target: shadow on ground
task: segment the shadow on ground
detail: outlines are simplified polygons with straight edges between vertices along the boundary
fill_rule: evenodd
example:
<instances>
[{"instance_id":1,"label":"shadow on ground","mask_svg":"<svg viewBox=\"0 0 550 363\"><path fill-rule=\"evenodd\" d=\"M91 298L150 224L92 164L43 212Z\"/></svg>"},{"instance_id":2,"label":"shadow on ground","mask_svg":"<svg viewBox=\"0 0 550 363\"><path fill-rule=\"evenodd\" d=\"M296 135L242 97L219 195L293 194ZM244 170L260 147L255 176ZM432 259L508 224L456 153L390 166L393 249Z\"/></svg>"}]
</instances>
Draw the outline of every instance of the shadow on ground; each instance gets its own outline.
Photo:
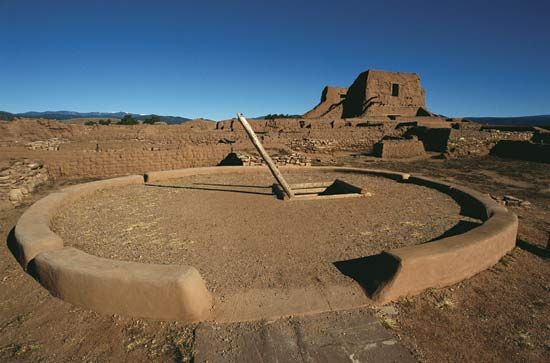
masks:
<instances>
[{"instance_id":1,"label":"shadow on ground","mask_svg":"<svg viewBox=\"0 0 550 363\"><path fill-rule=\"evenodd\" d=\"M516 246L521 249L526 251L543 258L546 259L550 258L550 251L548 248L544 249L539 247L524 240L520 239L518 239L516 243Z\"/></svg>"},{"instance_id":2,"label":"shadow on ground","mask_svg":"<svg viewBox=\"0 0 550 363\"><path fill-rule=\"evenodd\" d=\"M398 261L394 258L384 253L375 255L342 261L334 262L334 266L343 274L357 281L370 298L375 293L377 289L391 279L396 272L398 267Z\"/></svg>"},{"instance_id":3,"label":"shadow on ground","mask_svg":"<svg viewBox=\"0 0 550 363\"><path fill-rule=\"evenodd\" d=\"M232 193L252 194L261 195L273 195L272 191L268 192L261 192L249 190L233 189L228 189L231 188L237 187L242 188L255 188L253 189L262 188L269 188L265 186L229 185L221 185L200 184L205 185L204 187L198 186L173 185L151 184L144 184L149 187L168 188L209 191L227 192ZM207 187L211 186L230 187L228 188L221 188ZM268 187L271 189L271 186Z\"/></svg>"},{"instance_id":4,"label":"shadow on ground","mask_svg":"<svg viewBox=\"0 0 550 363\"><path fill-rule=\"evenodd\" d=\"M243 185L233 184L213 183L193 183L193 185L213 186L229 187L248 188L268 189L270 189L273 187L270 185L266 186L262 185Z\"/></svg>"},{"instance_id":5,"label":"shadow on ground","mask_svg":"<svg viewBox=\"0 0 550 363\"><path fill-rule=\"evenodd\" d=\"M483 224L478 222L467 221L461 220L455 225L446 231L442 234L431 240L424 243L429 243L437 240L462 234L467 232Z\"/></svg>"},{"instance_id":6,"label":"shadow on ground","mask_svg":"<svg viewBox=\"0 0 550 363\"><path fill-rule=\"evenodd\" d=\"M7 236L6 244L9 250L14 258L18 259L19 253L19 251L17 243L15 236L15 227L13 227L10 231Z\"/></svg>"},{"instance_id":7,"label":"shadow on ground","mask_svg":"<svg viewBox=\"0 0 550 363\"><path fill-rule=\"evenodd\" d=\"M336 262L333 264L341 273L357 281L364 290L368 296L372 298L372 295L382 286L394 276L398 268L398 260L385 253L375 255ZM466 221L459 221L456 225L449 229L439 236L425 243L427 243L444 238L462 234L475 228L481 225L482 223Z\"/></svg>"}]
</instances>

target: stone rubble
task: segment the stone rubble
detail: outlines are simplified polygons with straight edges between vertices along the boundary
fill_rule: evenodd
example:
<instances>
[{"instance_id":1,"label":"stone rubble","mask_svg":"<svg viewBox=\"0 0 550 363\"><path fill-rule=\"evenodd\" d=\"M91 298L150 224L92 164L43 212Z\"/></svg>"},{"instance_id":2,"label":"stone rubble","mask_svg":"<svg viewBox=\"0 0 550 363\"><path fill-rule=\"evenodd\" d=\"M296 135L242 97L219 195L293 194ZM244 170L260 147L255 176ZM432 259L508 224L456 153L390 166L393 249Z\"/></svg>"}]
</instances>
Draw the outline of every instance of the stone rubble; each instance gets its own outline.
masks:
<instances>
[{"instance_id":1,"label":"stone rubble","mask_svg":"<svg viewBox=\"0 0 550 363\"><path fill-rule=\"evenodd\" d=\"M531 204L530 202L510 195L505 195L501 197L499 196L490 195L492 199L503 205L508 206L512 206L519 207L528 208L532 205Z\"/></svg>"},{"instance_id":2,"label":"stone rubble","mask_svg":"<svg viewBox=\"0 0 550 363\"><path fill-rule=\"evenodd\" d=\"M447 145L447 157L456 158L487 155L492 148L501 140L514 140L527 141L531 139L533 135L533 131L503 131L496 129L492 129L480 130L480 126L476 124L464 126L459 130L452 130Z\"/></svg>"},{"instance_id":3,"label":"stone rubble","mask_svg":"<svg viewBox=\"0 0 550 363\"><path fill-rule=\"evenodd\" d=\"M290 142L290 148L293 150L309 153L318 152L325 152L329 153L333 151L337 146L337 142L333 140L316 139L306 138L301 139L295 139Z\"/></svg>"}]
</instances>

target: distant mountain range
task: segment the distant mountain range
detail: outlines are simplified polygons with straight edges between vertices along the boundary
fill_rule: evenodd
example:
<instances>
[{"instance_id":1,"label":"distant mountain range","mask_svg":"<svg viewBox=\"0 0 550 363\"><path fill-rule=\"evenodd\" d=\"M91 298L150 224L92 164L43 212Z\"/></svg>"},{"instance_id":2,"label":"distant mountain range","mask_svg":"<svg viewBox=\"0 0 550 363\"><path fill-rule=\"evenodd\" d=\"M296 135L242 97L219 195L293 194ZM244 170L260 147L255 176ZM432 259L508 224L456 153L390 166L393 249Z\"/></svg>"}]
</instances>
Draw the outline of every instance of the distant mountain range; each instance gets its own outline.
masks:
<instances>
[{"instance_id":1,"label":"distant mountain range","mask_svg":"<svg viewBox=\"0 0 550 363\"><path fill-rule=\"evenodd\" d=\"M516 125L535 126L539 126L550 125L550 115L536 115L534 116L512 117L464 117L464 119L470 120L475 122L488 124L493 125Z\"/></svg>"},{"instance_id":2,"label":"distant mountain range","mask_svg":"<svg viewBox=\"0 0 550 363\"><path fill-rule=\"evenodd\" d=\"M28 118L40 118L56 120L65 120L81 118L120 119L126 115L130 115L137 120L144 120L150 118L153 114L144 115L132 113L120 112L85 112L85 113L70 111L51 111L39 112L11 113L0 110L0 120L12 120L17 117ZM546 125L550 125L550 115L536 115L534 116L512 117L463 117L466 119L476 122L493 125L517 125L534 126L538 125L542 126ZM191 120L192 119L176 116L168 116L156 115L163 121L169 124L180 124ZM253 118L255 119L275 117L299 117L299 115L284 115L269 115Z\"/></svg>"},{"instance_id":3,"label":"distant mountain range","mask_svg":"<svg viewBox=\"0 0 550 363\"><path fill-rule=\"evenodd\" d=\"M5 111L0 111L0 120L12 120L17 117L26 118L39 118L57 120L66 120L80 118L121 119L126 115L130 115L137 120L144 120L150 118L153 114L146 115L122 112L89 112L83 113L71 111L56 111L34 112L34 111L22 113L17 113L13 114ZM191 119L177 116L166 116L158 115L160 120L169 124L180 124L189 121Z\"/></svg>"}]
</instances>

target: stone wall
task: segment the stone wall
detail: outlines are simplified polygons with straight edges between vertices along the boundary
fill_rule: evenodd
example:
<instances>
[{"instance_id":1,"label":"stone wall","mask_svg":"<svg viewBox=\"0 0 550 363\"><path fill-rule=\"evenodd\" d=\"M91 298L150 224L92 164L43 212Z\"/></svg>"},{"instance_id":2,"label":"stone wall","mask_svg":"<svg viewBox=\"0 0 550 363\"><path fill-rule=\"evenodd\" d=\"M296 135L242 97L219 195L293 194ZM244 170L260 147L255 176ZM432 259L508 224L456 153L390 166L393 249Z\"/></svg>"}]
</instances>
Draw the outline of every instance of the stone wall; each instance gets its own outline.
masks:
<instances>
[{"instance_id":1,"label":"stone wall","mask_svg":"<svg viewBox=\"0 0 550 363\"><path fill-rule=\"evenodd\" d=\"M453 128L449 136L447 151L448 156L454 158L477 156L484 156L489 154L491 149L501 140L506 140L527 141L531 139L533 135L533 131L503 131L497 128L482 128L479 124L471 123L464 123L457 128Z\"/></svg>"},{"instance_id":2,"label":"stone wall","mask_svg":"<svg viewBox=\"0 0 550 363\"><path fill-rule=\"evenodd\" d=\"M38 160L23 159L19 160L13 159L0 162L0 209L19 205L38 187L49 181L49 174L42 161Z\"/></svg>"},{"instance_id":3,"label":"stone wall","mask_svg":"<svg viewBox=\"0 0 550 363\"><path fill-rule=\"evenodd\" d=\"M220 162L219 166L256 166L265 165L265 162L261 156L257 153L237 152L231 152ZM293 165L298 166L311 166L311 159L304 154L296 153L290 153L292 154L274 155L270 155L274 163L279 166Z\"/></svg>"}]
</instances>

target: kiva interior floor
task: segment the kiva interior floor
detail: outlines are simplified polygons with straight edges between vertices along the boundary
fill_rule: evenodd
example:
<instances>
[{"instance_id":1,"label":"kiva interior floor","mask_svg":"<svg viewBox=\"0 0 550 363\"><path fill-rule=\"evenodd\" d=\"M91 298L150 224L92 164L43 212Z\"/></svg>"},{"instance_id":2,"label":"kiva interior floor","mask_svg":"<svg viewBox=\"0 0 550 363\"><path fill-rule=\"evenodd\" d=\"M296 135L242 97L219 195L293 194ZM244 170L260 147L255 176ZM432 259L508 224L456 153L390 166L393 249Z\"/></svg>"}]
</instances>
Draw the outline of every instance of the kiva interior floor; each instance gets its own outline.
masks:
<instances>
[{"instance_id":1,"label":"kiva interior floor","mask_svg":"<svg viewBox=\"0 0 550 363\"><path fill-rule=\"evenodd\" d=\"M268 173L193 176L146 186L136 185L98 191L75 202L54 218L52 228L61 235L66 244L101 257L147 263L192 265L198 269L212 292L221 297L226 293L251 289L282 288L297 288L314 284L334 285L350 283L350 279L338 271L333 263L376 254L384 250L431 241L460 226L476 226L476 220L460 215L460 206L449 196L430 188L400 183L389 179L352 173L309 171L284 172L290 183L329 181L338 178L367 189L373 196L359 198L284 202L275 198L271 191L272 176Z\"/></svg>"}]
</instances>

